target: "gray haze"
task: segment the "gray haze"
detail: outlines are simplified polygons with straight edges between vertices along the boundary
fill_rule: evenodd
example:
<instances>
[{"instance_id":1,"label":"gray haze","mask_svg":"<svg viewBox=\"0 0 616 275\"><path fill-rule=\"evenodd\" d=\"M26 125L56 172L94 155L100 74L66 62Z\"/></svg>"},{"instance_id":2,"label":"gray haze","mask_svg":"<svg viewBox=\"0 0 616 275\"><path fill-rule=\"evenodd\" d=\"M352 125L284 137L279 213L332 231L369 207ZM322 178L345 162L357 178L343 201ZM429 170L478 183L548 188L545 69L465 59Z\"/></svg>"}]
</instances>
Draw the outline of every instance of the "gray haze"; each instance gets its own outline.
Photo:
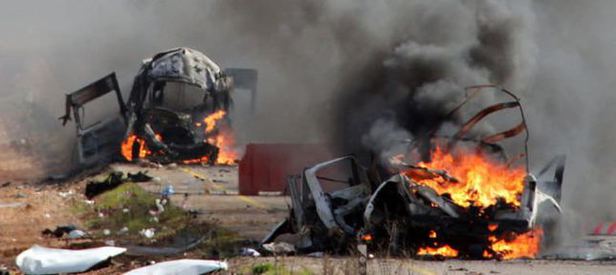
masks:
<instances>
[{"instance_id":1,"label":"gray haze","mask_svg":"<svg viewBox=\"0 0 616 275\"><path fill-rule=\"evenodd\" d=\"M234 122L241 142L321 142L343 144L347 149L373 145L384 151L381 125L407 139L424 128L429 120L419 119L426 109L437 116L454 102L454 91L468 85L492 82L505 86L521 96L528 115L531 137L531 164L535 170L556 153L566 153L568 157L563 199L574 230L598 221L616 219L616 200L611 199L616 186L612 170L616 163L614 94L612 90L616 68L616 33L610 31L616 20L612 14L616 6L614 1L506 1L384 0L242 1L238 0L198 1L7 1L0 12L0 76L5 144L29 137L36 148L55 152L54 161L67 161L74 131L72 123L63 129L56 118L63 113L63 95L113 71L117 72L125 95L142 59L164 49L185 46L201 50L222 66L257 68L260 74L259 94L255 116L238 116ZM108 103L93 108L95 117L105 113ZM421 101L419 108L409 104Z\"/></svg>"}]
</instances>

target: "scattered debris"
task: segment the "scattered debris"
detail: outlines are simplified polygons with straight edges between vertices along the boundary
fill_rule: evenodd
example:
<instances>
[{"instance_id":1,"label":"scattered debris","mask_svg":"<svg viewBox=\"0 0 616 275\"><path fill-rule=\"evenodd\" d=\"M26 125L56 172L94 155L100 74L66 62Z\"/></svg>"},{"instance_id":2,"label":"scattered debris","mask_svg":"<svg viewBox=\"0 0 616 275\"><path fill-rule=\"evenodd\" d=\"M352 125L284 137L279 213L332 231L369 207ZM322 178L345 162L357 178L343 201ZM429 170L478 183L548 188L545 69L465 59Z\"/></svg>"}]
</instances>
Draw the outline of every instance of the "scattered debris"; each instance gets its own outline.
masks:
<instances>
[{"instance_id":1,"label":"scattered debris","mask_svg":"<svg viewBox=\"0 0 616 275\"><path fill-rule=\"evenodd\" d=\"M616 242L608 238L602 239L589 238L581 240L568 244L564 244L553 251L551 251L542 257L546 259L559 260L573 260L596 261L604 260L607 261L611 261L616 259Z\"/></svg>"},{"instance_id":2,"label":"scattered debris","mask_svg":"<svg viewBox=\"0 0 616 275\"><path fill-rule=\"evenodd\" d=\"M320 251L316 251L318 252L313 252L306 255L308 257L318 258L322 258L324 256L324 252Z\"/></svg>"},{"instance_id":3,"label":"scattered debris","mask_svg":"<svg viewBox=\"0 0 616 275\"><path fill-rule=\"evenodd\" d=\"M257 250L250 248L241 248L240 251L240 256L251 257L260 257L261 255Z\"/></svg>"},{"instance_id":4,"label":"scattered debris","mask_svg":"<svg viewBox=\"0 0 616 275\"><path fill-rule=\"evenodd\" d=\"M48 248L35 245L19 254L16 259L16 263L22 273L29 274L47 274L84 272L99 264L125 252L126 248L112 247L103 247L79 250L73 250Z\"/></svg>"},{"instance_id":5,"label":"scattered debris","mask_svg":"<svg viewBox=\"0 0 616 275\"><path fill-rule=\"evenodd\" d=\"M161 195L164 197L162 198L167 198L175 193L175 189L174 189L173 185L169 184L165 186L161 192Z\"/></svg>"},{"instance_id":6,"label":"scattered debris","mask_svg":"<svg viewBox=\"0 0 616 275\"><path fill-rule=\"evenodd\" d=\"M109 190L116 188L122 184L126 182L146 182L152 180L152 177L148 176L147 173L141 172L141 171L135 174L128 173L126 177L124 177L124 173L118 171L114 171L109 174L106 178L100 181L93 181L89 182L86 186L85 195L89 200Z\"/></svg>"},{"instance_id":7,"label":"scattered debris","mask_svg":"<svg viewBox=\"0 0 616 275\"><path fill-rule=\"evenodd\" d=\"M68 238L71 239L78 239L82 238L87 237L88 234L82 230L76 229L77 230L73 230L68 233Z\"/></svg>"},{"instance_id":8,"label":"scattered debris","mask_svg":"<svg viewBox=\"0 0 616 275\"><path fill-rule=\"evenodd\" d=\"M135 174L127 173L127 180L133 182L147 182L153 179L154 178L148 175L147 176L147 171L145 172L139 171L139 172Z\"/></svg>"},{"instance_id":9,"label":"scattered debris","mask_svg":"<svg viewBox=\"0 0 616 275\"><path fill-rule=\"evenodd\" d=\"M67 198L70 196L72 196L74 194L73 190L69 190L68 192L59 192L58 194L60 197Z\"/></svg>"},{"instance_id":10,"label":"scattered debris","mask_svg":"<svg viewBox=\"0 0 616 275\"><path fill-rule=\"evenodd\" d=\"M28 203L20 202L14 202L12 203L0 203L0 208L16 208L20 207L28 205L26 204Z\"/></svg>"},{"instance_id":11,"label":"scattered debris","mask_svg":"<svg viewBox=\"0 0 616 275\"><path fill-rule=\"evenodd\" d=\"M85 196L89 199L91 199L98 195L107 191L115 188L124 183L123 178L123 172L112 172L104 180L96 182L94 181L89 182L86 186L85 192Z\"/></svg>"},{"instance_id":12,"label":"scattered debris","mask_svg":"<svg viewBox=\"0 0 616 275\"><path fill-rule=\"evenodd\" d=\"M46 229L41 232L43 236L52 236L58 238L60 238L67 234L69 234L73 231L77 230L77 227L73 225L64 225L62 226L57 226L54 230Z\"/></svg>"},{"instance_id":13,"label":"scattered debris","mask_svg":"<svg viewBox=\"0 0 616 275\"><path fill-rule=\"evenodd\" d=\"M293 254L297 251L296 250L295 246L289 243L283 242L270 242L272 243L267 243L262 245L263 248L267 251L272 253L276 255L286 255Z\"/></svg>"},{"instance_id":14,"label":"scattered debris","mask_svg":"<svg viewBox=\"0 0 616 275\"><path fill-rule=\"evenodd\" d=\"M117 234L120 235L128 233L129 230L128 227L124 226L126 227L121 228L118 232Z\"/></svg>"},{"instance_id":15,"label":"scattered debris","mask_svg":"<svg viewBox=\"0 0 616 275\"><path fill-rule=\"evenodd\" d=\"M124 275L145 275L154 274L161 275L184 274L191 275L204 274L222 270L228 270L228 264L223 261L206 260L184 259L181 260L176 260L163 262L143 267L129 271Z\"/></svg>"},{"instance_id":16,"label":"scattered debris","mask_svg":"<svg viewBox=\"0 0 616 275\"><path fill-rule=\"evenodd\" d=\"M149 239L153 238L155 234L155 229L153 228L149 228L147 229L142 229L140 232L141 235Z\"/></svg>"}]
</instances>

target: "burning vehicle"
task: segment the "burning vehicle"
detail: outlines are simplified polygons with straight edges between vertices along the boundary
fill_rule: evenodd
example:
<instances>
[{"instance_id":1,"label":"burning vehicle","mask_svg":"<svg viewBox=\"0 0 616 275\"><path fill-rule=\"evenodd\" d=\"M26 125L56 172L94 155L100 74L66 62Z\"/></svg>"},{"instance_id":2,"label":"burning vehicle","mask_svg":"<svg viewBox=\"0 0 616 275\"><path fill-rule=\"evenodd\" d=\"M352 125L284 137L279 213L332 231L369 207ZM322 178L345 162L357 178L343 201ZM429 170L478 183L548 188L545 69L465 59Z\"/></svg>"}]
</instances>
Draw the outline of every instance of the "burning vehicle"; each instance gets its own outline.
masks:
<instances>
[{"instance_id":1,"label":"burning vehicle","mask_svg":"<svg viewBox=\"0 0 616 275\"><path fill-rule=\"evenodd\" d=\"M161 163L166 163L180 161L186 163L232 163L237 156L233 150L229 115L229 111L233 103L232 91L237 88L247 90L251 93L253 108L256 91L257 71L252 69L222 69L203 53L189 48L176 48L159 53L148 59L144 60L138 73L134 80L128 100L124 101L114 72L75 92L66 95L66 113L61 119L64 125L70 120L72 111L77 130L77 162L81 165L89 165L113 158L121 150L121 155L127 160L147 159ZM119 116L108 118L86 126L83 120L85 104L112 92L115 92L119 108Z\"/></svg>"},{"instance_id":2,"label":"burning vehicle","mask_svg":"<svg viewBox=\"0 0 616 275\"><path fill-rule=\"evenodd\" d=\"M404 152L390 159L386 168L374 161L369 168L363 167L355 156L347 156L320 163L306 169L300 175L288 177L288 186L291 199L291 212L289 217L276 226L262 242L267 244L283 234L295 234L297 238L296 248L301 252L326 251L345 253L351 251L358 244L366 244L371 251L393 255L466 258L471 259L507 259L527 257L531 258L538 255L544 229L548 231L557 222L560 211L560 195L564 169L564 157L557 157L535 175L530 172L527 148L528 132L523 110L518 97L504 89L489 85L469 87L464 101L452 110L449 115L459 112L481 92L488 90L496 91L508 100L482 109L469 119L461 123L451 135L442 135L433 130L425 140L407 140ZM516 111L522 119L516 126L505 131L478 136L468 134L487 116L507 109ZM525 134L522 153L511 157L500 143L521 135ZM549 171L555 171L552 178L546 176Z\"/></svg>"}]
</instances>

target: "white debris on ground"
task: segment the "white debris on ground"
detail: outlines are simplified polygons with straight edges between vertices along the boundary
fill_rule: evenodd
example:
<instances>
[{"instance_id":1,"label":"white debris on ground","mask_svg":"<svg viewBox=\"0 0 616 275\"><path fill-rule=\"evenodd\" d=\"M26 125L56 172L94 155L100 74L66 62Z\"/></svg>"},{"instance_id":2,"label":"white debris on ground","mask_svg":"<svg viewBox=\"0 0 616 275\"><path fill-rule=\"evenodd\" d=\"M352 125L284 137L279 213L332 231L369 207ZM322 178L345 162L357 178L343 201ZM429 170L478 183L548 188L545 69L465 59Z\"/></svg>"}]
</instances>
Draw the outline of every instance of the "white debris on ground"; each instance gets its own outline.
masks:
<instances>
[{"instance_id":1,"label":"white debris on ground","mask_svg":"<svg viewBox=\"0 0 616 275\"><path fill-rule=\"evenodd\" d=\"M125 273L125 275L150 275L148 274L167 275L177 274L192 275L203 274L221 270L228 270L228 263L223 261L205 260L183 259L181 260L167 261L139 268Z\"/></svg>"},{"instance_id":2,"label":"white debris on ground","mask_svg":"<svg viewBox=\"0 0 616 275\"><path fill-rule=\"evenodd\" d=\"M48 248L35 245L19 254L16 259L16 264L23 273L28 274L43 274L74 273L86 271L97 264L110 258L124 253L127 249L118 247L103 247L79 250L73 250Z\"/></svg>"}]
</instances>

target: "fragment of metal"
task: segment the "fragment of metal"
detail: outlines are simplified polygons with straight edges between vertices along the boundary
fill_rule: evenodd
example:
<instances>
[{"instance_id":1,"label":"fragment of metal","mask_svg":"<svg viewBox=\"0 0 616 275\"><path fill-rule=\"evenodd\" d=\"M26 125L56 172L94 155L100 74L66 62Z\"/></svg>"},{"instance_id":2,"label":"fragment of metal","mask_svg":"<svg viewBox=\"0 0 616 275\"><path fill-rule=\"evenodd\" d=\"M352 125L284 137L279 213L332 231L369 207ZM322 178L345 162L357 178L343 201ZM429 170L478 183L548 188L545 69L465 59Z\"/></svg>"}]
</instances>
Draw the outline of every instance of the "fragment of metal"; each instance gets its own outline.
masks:
<instances>
[{"instance_id":1,"label":"fragment of metal","mask_svg":"<svg viewBox=\"0 0 616 275\"><path fill-rule=\"evenodd\" d=\"M79 113L80 109L83 108L85 104L94 100L110 92L114 91L116 95L119 104L120 112L123 116L126 110L120 89L114 71L108 75L74 92L66 95L66 109L65 115L59 118L62 122L63 126L69 121L71 120L71 111L73 112L76 124L79 129L83 129L83 127Z\"/></svg>"},{"instance_id":2,"label":"fragment of metal","mask_svg":"<svg viewBox=\"0 0 616 275\"><path fill-rule=\"evenodd\" d=\"M561 191L563 180L566 158L563 154L555 157L539 171L537 178L541 179L545 176L550 169L554 168L554 173L553 178L550 179L540 180L540 184L539 188L546 193L551 195L555 200L559 202L561 198Z\"/></svg>"},{"instance_id":3,"label":"fragment of metal","mask_svg":"<svg viewBox=\"0 0 616 275\"><path fill-rule=\"evenodd\" d=\"M417 194L432 203L430 204L439 207L445 213L450 216L454 218L458 218L461 216L452 205L452 204L445 200L445 198L439 195L431 188L424 186L417 186Z\"/></svg>"},{"instance_id":4,"label":"fragment of metal","mask_svg":"<svg viewBox=\"0 0 616 275\"><path fill-rule=\"evenodd\" d=\"M525 130L525 126L523 122L521 122L516 126L512 128L499 133L494 134L490 136L484 137L483 137L481 141L485 143L495 143L511 137L513 137L519 134Z\"/></svg>"},{"instance_id":5,"label":"fragment of metal","mask_svg":"<svg viewBox=\"0 0 616 275\"><path fill-rule=\"evenodd\" d=\"M291 197L292 208L290 217L277 225L261 243L271 242L282 233L297 233L300 238L296 245L299 252L307 252L342 249L350 240L354 239L363 225L362 214L371 192L371 185L367 178L366 169L358 165L357 160L352 156L346 156L318 164L305 170L301 176L288 177L289 189Z\"/></svg>"},{"instance_id":6,"label":"fragment of metal","mask_svg":"<svg viewBox=\"0 0 616 275\"><path fill-rule=\"evenodd\" d=\"M288 233L293 233L291 229L291 227L290 223L288 219L284 219L284 220L278 223L270 232L260 243L260 245L273 242L277 237L283 234Z\"/></svg>"},{"instance_id":7,"label":"fragment of metal","mask_svg":"<svg viewBox=\"0 0 616 275\"><path fill-rule=\"evenodd\" d=\"M489 84L479 85L466 87L465 90L466 98L458 105L449 112L445 117L451 117L455 114L474 97L478 95L481 91L488 90L499 92L505 94L514 101L497 104L489 107L481 111L468 121L456 135L452 142L462 139L467 132L481 119L494 111L488 110L492 108L503 109L518 107L522 122L514 127L506 131L484 138L488 141L492 141L497 142L510 137L516 136L522 132L525 132L524 143L524 152L525 168L527 173L530 173L530 163L528 151L528 142L530 133L527 126L525 114L520 102L520 100L515 94L504 88L497 85ZM429 132L430 136L434 136L438 128L434 128ZM452 148L453 144L448 147ZM473 125L465 125L469 123ZM492 143L486 142L488 144Z\"/></svg>"},{"instance_id":8,"label":"fragment of metal","mask_svg":"<svg viewBox=\"0 0 616 275\"><path fill-rule=\"evenodd\" d=\"M66 95L66 111L65 115L59 118L65 126L71 119L71 111L75 120L77 135L77 164L80 166L89 166L110 161L117 151L123 137L126 118L126 110L115 74L114 72L72 93ZM102 120L89 125L83 125L81 112L85 113L84 108L86 104L111 92L115 92L119 107L120 117L113 117Z\"/></svg>"},{"instance_id":9,"label":"fragment of metal","mask_svg":"<svg viewBox=\"0 0 616 275\"><path fill-rule=\"evenodd\" d=\"M334 199L340 199L346 202L345 205L349 203L346 198L345 193L351 190L342 190L335 193L329 193L324 191L317 176L318 171L334 164L344 162L350 162L355 174L359 172L355 171L358 169L355 158L351 156L339 158L315 165L304 172L304 177L316 206L316 211L323 225L332 233L336 231L343 231L347 233L352 233L352 228L349 226L343 226L347 223L336 218L333 210L332 201ZM367 195L365 192L366 189L360 187L360 189L354 188L358 191L356 195ZM359 179L353 177L351 182L348 184L360 184ZM349 212L348 210L344 212Z\"/></svg>"},{"instance_id":10,"label":"fragment of metal","mask_svg":"<svg viewBox=\"0 0 616 275\"><path fill-rule=\"evenodd\" d=\"M507 102L495 104L484 109L479 112L462 125L461 129L455 134L453 140L457 140L465 136L477 123L490 114L505 109L518 107L520 102Z\"/></svg>"}]
</instances>

